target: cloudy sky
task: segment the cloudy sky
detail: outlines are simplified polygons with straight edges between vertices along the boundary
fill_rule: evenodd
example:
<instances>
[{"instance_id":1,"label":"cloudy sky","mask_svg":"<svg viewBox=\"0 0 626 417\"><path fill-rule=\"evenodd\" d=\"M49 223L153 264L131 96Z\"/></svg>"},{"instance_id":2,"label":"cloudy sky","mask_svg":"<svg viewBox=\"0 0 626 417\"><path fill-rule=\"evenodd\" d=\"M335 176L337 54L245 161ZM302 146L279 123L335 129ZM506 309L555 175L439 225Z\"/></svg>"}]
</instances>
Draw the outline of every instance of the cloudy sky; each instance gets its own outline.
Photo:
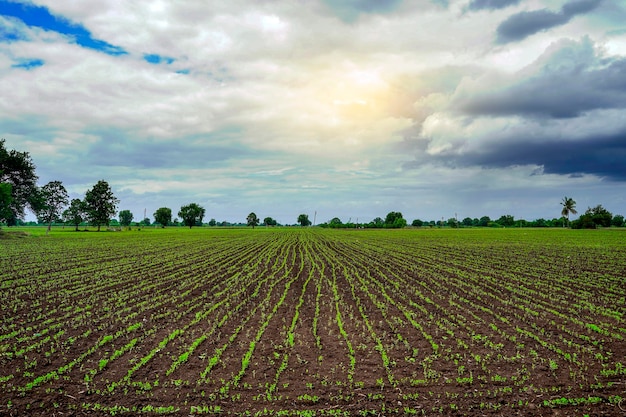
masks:
<instances>
[{"instance_id":1,"label":"cloudy sky","mask_svg":"<svg viewBox=\"0 0 626 417\"><path fill-rule=\"evenodd\" d=\"M181 205L196 201L207 209L206 219L243 221L250 211L292 224L301 212L320 222L334 218L366 221L400 210L408 220L511 215L528 219L558 217L563 196L575 198L579 212L601 203L615 214L626 214L626 3L614 0L260 0L111 1L38 0L30 2L0 1L0 137L6 139L6 148L30 152L42 184L60 179L73 197L80 197L100 179L108 181L120 201L119 209L131 209L137 220L165 205L177 213Z\"/></svg>"}]
</instances>

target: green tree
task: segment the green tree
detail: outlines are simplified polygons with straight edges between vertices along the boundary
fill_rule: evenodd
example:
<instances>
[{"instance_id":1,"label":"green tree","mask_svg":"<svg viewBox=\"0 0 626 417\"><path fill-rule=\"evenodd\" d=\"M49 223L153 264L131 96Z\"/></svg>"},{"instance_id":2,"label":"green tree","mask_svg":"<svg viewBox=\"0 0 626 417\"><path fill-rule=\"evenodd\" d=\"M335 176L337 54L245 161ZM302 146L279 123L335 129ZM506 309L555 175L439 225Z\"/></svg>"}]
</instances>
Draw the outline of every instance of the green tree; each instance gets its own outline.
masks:
<instances>
[{"instance_id":1,"label":"green tree","mask_svg":"<svg viewBox=\"0 0 626 417\"><path fill-rule=\"evenodd\" d=\"M335 217L329 221L329 227L334 228L340 228L344 226L341 220L337 217Z\"/></svg>"},{"instance_id":2,"label":"green tree","mask_svg":"<svg viewBox=\"0 0 626 417\"><path fill-rule=\"evenodd\" d=\"M370 227L375 228L383 228L385 224L384 220L380 217L375 217L370 223Z\"/></svg>"},{"instance_id":3,"label":"green tree","mask_svg":"<svg viewBox=\"0 0 626 417\"><path fill-rule=\"evenodd\" d=\"M568 226L569 226L569 218L570 214L577 214L577 212L575 208L576 206L576 202L572 198L565 196L561 202L560 203L561 207L562 205L561 215L566 218L566 222L563 227Z\"/></svg>"},{"instance_id":4,"label":"green tree","mask_svg":"<svg viewBox=\"0 0 626 417\"><path fill-rule=\"evenodd\" d=\"M309 226L311 225L311 221L309 219L307 214L300 214L297 219L297 222L303 227Z\"/></svg>"},{"instance_id":5,"label":"green tree","mask_svg":"<svg viewBox=\"0 0 626 417\"><path fill-rule=\"evenodd\" d=\"M615 215L612 220L611 222L612 226L619 227L625 226L624 225L624 216L620 215Z\"/></svg>"},{"instance_id":6,"label":"green tree","mask_svg":"<svg viewBox=\"0 0 626 417\"><path fill-rule=\"evenodd\" d=\"M247 217L247 224L248 226L252 226L253 229L258 225L260 221L257 216L254 212L251 212Z\"/></svg>"},{"instance_id":7,"label":"green tree","mask_svg":"<svg viewBox=\"0 0 626 417\"><path fill-rule=\"evenodd\" d=\"M78 227L86 218L86 207L84 201L79 199L72 199L70 205L63 213L63 220L67 223L71 224L75 226L75 230L78 231Z\"/></svg>"},{"instance_id":8,"label":"green tree","mask_svg":"<svg viewBox=\"0 0 626 417\"><path fill-rule=\"evenodd\" d=\"M389 212L386 217L385 219L384 226L386 228L401 228L405 227L407 223L403 216L401 212Z\"/></svg>"},{"instance_id":9,"label":"green tree","mask_svg":"<svg viewBox=\"0 0 626 417\"><path fill-rule=\"evenodd\" d=\"M0 217L0 221L5 220L10 225L15 224L18 219L23 219L26 207L28 207L36 213L39 194L36 183L38 178L35 172L35 167L28 152L19 152L15 150L8 151L5 147L5 139L0 139L0 184L7 184L11 187L4 185L1 190L4 195L9 189L11 194L10 200L4 197L0 200Z\"/></svg>"},{"instance_id":10,"label":"green tree","mask_svg":"<svg viewBox=\"0 0 626 417\"><path fill-rule=\"evenodd\" d=\"M414 227L422 227L424 223L423 221L419 219L414 219L416 220L413 220L411 225Z\"/></svg>"},{"instance_id":11,"label":"green tree","mask_svg":"<svg viewBox=\"0 0 626 417\"><path fill-rule=\"evenodd\" d=\"M598 226L605 227L610 227L613 218L612 214L601 205L596 205L598 206L591 208L590 206L583 215L582 215L576 220L572 222L571 227L577 229L582 229L597 228Z\"/></svg>"},{"instance_id":12,"label":"green tree","mask_svg":"<svg viewBox=\"0 0 626 417\"><path fill-rule=\"evenodd\" d=\"M502 226L506 227L510 227L514 225L515 223L514 216L510 215L503 215L495 222Z\"/></svg>"},{"instance_id":13,"label":"green tree","mask_svg":"<svg viewBox=\"0 0 626 417\"><path fill-rule=\"evenodd\" d=\"M483 227L488 227L491 220L489 216L484 216L479 219L479 221L478 226Z\"/></svg>"},{"instance_id":14,"label":"green tree","mask_svg":"<svg viewBox=\"0 0 626 417\"><path fill-rule=\"evenodd\" d=\"M0 223L5 222L12 217L11 204L12 199L11 194L12 185L8 183L0 183Z\"/></svg>"},{"instance_id":15,"label":"green tree","mask_svg":"<svg viewBox=\"0 0 626 417\"><path fill-rule=\"evenodd\" d=\"M217 221L213 218L211 218L208 224L209 226L213 227L217 225Z\"/></svg>"},{"instance_id":16,"label":"green tree","mask_svg":"<svg viewBox=\"0 0 626 417\"><path fill-rule=\"evenodd\" d=\"M131 224L134 216L130 210L123 210L119 212L119 222L121 226L130 227Z\"/></svg>"},{"instance_id":17,"label":"green tree","mask_svg":"<svg viewBox=\"0 0 626 417\"><path fill-rule=\"evenodd\" d=\"M462 220L462 225L468 227L469 227L473 225L473 220L471 218L467 217Z\"/></svg>"},{"instance_id":18,"label":"green tree","mask_svg":"<svg viewBox=\"0 0 626 417\"><path fill-rule=\"evenodd\" d=\"M577 219L571 222L571 228L574 229L594 229L597 227L596 222L595 224L591 215L586 213L582 215Z\"/></svg>"},{"instance_id":19,"label":"green tree","mask_svg":"<svg viewBox=\"0 0 626 417\"><path fill-rule=\"evenodd\" d=\"M596 207L591 208L587 210L585 214L591 215L592 220L597 226L606 227L611 227L611 222L613 217L612 214L601 205L597 205Z\"/></svg>"},{"instance_id":20,"label":"green tree","mask_svg":"<svg viewBox=\"0 0 626 417\"><path fill-rule=\"evenodd\" d=\"M265 219L264 217L263 224L266 226L276 226L278 222L271 217L266 217Z\"/></svg>"},{"instance_id":21,"label":"green tree","mask_svg":"<svg viewBox=\"0 0 626 417\"><path fill-rule=\"evenodd\" d=\"M162 224L161 225L161 227L164 228L171 222L172 214L172 212L170 208L164 207L160 207L162 208L157 209L155 213L153 215L156 223Z\"/></svg>"},{"instance_id":22,"label":"green tree","mask_svg":"<svg viewBox=\"0 0 626 417\"><path fill-rule=\"evenodd\" d=\"M181 217L183 224L191 229L195 225L199 223L201 224L203 218L205 214L205 209L194 202L189 204L181 207L180 211L178 212L178 216Z\"/></svg>"},{"instance_id":23,"label":"green tree","mask_svg":"<svg viewBox=\"0 0 626 417\"><path fill-rule=\"evenodd\" d=\"M42 187L39 191L39 198L37 214L38 220L42 223L47 223L48 225L46 232L46 236L49 233L52 223L61 219L63 208L69 204L69 196L63 184L59 181L52 181Z\"/></svg>"},{"instance_id":24,"label":"green tree","mask_svg":"<svg viewBox=\"0 0 626 417\"><path fill-rule=\"evenodd\" d=\"M563 217L557 218L559 219L554 218L548 222L547 220L547 223L548 227L565 227L567 219Z\"/></svg>"},{"instance_id":25,"label":"green tree","mask_svg":"<svg viewBox=\"0 0 626 417\"><path fill-rule=\"evenodd\" d=\"M97 182L92 189L86 192L85 201L87 218L92 225L97 226L99 232L102 225L108 225L111 218L117 212L116 207L119 201L114 195L108 183L103 180Z\"/></svg>"}]
</instances>

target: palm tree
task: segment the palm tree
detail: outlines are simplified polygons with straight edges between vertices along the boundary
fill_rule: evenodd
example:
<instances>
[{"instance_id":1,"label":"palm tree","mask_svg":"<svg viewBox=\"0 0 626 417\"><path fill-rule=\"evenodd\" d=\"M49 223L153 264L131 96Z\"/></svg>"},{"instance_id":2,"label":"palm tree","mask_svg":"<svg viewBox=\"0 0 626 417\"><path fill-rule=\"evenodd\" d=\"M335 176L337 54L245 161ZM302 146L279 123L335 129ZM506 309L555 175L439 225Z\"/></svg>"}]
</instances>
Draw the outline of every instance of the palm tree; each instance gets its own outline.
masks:
<instances>
[{"instance_id":1,"label":"palm tree","mask_svg":"<svg viewBox=\"0 0 626 417\"><path fill-rule=\"evenodd\" d=\"M577 214L577 212L575 208L576 204L575 200L566 196L565 196L560 204L563 206L561 213L562 216L566 217L567 221L567 225L569 226L569 217L570 213L573 214Z\"/></svg>"}]
</instances>

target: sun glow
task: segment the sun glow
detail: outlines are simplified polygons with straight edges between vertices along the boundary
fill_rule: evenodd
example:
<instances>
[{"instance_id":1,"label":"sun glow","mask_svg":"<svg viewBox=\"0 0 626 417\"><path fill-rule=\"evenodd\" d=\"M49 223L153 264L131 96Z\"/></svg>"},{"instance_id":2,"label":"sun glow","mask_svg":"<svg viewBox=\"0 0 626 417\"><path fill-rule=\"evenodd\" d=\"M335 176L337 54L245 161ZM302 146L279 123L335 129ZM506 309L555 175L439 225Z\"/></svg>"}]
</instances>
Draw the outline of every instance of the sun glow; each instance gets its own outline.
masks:
<instances>
[{"instance_id":1,"label":"sun glow","mask_svg":"<svg viewBox=\"0 0 626 417\"><path fill-rule=\"evenodd\" d=\"M388 86L386 82L381 78L377 72L360 69L342 72L325 77L325 81L315 94L318 105L333 113L337 121L341 120L348 122L353 120L381 116L385 106Z\"/></svg>"},{"instance_id":2,"label":"sun glow","mask_svg":"<svg viewBox=\"0 0 626 417\"><path fill-rule=\"evenodd\" d=\"M277 146L288 146L291 152L295 149L310 154L318 151L326 154L330 143L336 148L341 147L352 152L364 149L375 144L397 139L396 133L410 126L412 120L393 113L392 102L394 91L392 84L383 76L384 72L378 69L355 69L354 65L346 70L346 65L335 65L331 67L325 66L304 68L300 84L291 84L296 88L286 89L281 125L288 131L296 129L307 134L300 142L292 139L289 133L285 134L290 140L276 140Z\"/></svg>"}]
</instances>

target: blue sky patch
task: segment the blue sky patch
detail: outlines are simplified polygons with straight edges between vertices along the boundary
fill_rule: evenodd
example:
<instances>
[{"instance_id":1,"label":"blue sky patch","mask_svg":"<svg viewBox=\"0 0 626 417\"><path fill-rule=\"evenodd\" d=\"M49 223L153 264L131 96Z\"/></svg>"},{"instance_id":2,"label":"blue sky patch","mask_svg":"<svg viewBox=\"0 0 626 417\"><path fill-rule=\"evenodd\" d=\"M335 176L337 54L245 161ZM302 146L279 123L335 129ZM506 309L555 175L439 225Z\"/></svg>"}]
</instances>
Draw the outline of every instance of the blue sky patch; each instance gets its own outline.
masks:
<instances>
[{"instance_id":1,"label":"blue sky patch","mask_svg":"<svg viewBox=\"0 0 626 417\"><path fill-rule=\"evenodd\" d=\"M28 38L14 28L10 27L6 27L0 26L0 42L9 43L22 40L28 40Z\"/></svg>"},{"instance_id":2,"label":"blue sky patch","mask_svg":"<svg viewBox=\"0 0 626 417\"><path fill-rule=\"evenodd\" d=\"M176 60L173 58L165 56L161 56L157 54L145 54L144 56L144 60L152 64L160 64L162 63L167 64L171 64Z\"/></svg>"},{"instance_id":3,"label":"blue sky patch","mask_svg":"<svg viewBox=\"0 0 626 417\"><path fill-rule=\"evenodd\" d=\"M20 59L19 61L11 66L14 68L19 68L28 70L39 67L44 65L44 61L41 59Z\"/></svg>"},{"instance_id":4,"label":"blue sky patch","mask_svg":"<svg viewBox=\"0 0 626 417\"><path fill-rule=\"evenodd\" d=\"M56 16L50 13L48 9L44 7L28 4L16 3L4 0L0 0L0 5L1 15L16 18L20 20L28 26L41 28L45 30L57 32L74 39L77 44L83 47L92 49L103 52L110 55L122 55L127 53L124 49L118 46L112 45L102 40L93 38L90 32L80 24L74 23L62 16ZM10 32L7 39L11 40Z\"/></svg>"}]
</instances>

